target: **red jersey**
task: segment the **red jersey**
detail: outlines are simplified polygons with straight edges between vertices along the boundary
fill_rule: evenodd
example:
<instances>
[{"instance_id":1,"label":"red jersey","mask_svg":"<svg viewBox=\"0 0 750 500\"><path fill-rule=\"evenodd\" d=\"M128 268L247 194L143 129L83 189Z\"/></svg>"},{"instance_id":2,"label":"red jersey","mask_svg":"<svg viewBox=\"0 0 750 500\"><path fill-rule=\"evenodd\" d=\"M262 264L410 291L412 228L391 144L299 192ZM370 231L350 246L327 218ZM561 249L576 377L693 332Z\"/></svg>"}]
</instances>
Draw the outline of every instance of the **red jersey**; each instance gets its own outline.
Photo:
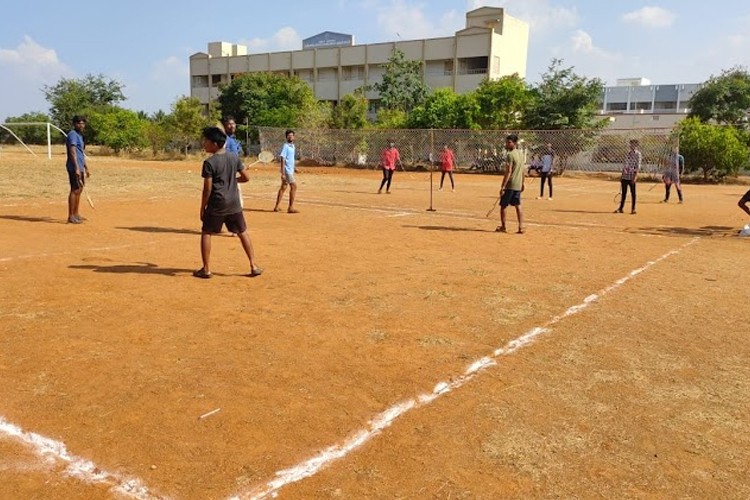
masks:
<instances>
[{"instance_id":1,"label":"red jersey","mask_svg":"<svg viewBox=\"0 0 750 500\"><path fill-rule=\"evenodd\" d=\"M382 168L389 170L395 170L397 161L400 161L400 155L398 150L394 147L395 148L388 148L383 151L381 158L381 164Z\"/></svg>"},{"instance_id":2,"label":"red jersey","mask_svg":"<svg viewBox=\"0 0 750 500\"><path fill-rule=\"evenodd\" d=\"M442 171L452 171L454 166L454 154L452 150L448 149L444 149L440 154L440 165Z\"/></svg>"}]
</instances>

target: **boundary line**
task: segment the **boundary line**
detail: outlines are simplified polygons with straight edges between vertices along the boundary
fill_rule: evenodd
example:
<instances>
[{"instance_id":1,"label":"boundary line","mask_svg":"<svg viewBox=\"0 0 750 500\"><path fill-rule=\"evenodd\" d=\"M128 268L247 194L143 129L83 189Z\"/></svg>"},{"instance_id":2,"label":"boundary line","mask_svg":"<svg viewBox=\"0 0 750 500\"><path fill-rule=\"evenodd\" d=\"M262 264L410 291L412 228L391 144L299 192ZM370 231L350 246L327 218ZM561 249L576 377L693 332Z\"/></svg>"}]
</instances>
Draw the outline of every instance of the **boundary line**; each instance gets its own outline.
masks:
<instances>
[{"instance_id":1,"label":"boundary line","mask_svg":"<svg viewBox=\"0 0 750 500\"><path fill-rule=\"evenodd\" d=\"M152 493L141 480L106 471L96 466L93 462L69 453L64 443L24 430L17 426L10 423L0 416L0 436L4 435L13 438L31 448L37 455L54 459L68 464L65 470L64 474L90 484L109 484L111 490L125 496L139 500L153 500L165 498Z\"/></svg>"},{"instance_id":2,"label":"boundary line","mask_svg":"<svg viewBox=\"0 0 750 500\"><path fill-rule=\"evenodd\" d=\"M436 383L431 393L419 395L396 404L376 415L369 421L367 427L354 433L340 444L335 444L326 448L307 460L291 467L275 472L275 478L266 483L232 496L229 500L257 500L276 497L281 489L288 485L315 475L324 468L361 447L391 425L400 417L408 412L428 405L440 397L464 386L483 370L498 364L497 358L510 355L535 343L538 338L552 331L552 327L566 318L578 314L597 302L603 297L615 291L629 281L660 262L678 254L697 242L699 238L693 239L634 270L597 292L585 297L581 303L570 307L563 313L554 317L541 326L535 327L486 356L474 361L460 376Z\"/></svg>"}]
</instances>

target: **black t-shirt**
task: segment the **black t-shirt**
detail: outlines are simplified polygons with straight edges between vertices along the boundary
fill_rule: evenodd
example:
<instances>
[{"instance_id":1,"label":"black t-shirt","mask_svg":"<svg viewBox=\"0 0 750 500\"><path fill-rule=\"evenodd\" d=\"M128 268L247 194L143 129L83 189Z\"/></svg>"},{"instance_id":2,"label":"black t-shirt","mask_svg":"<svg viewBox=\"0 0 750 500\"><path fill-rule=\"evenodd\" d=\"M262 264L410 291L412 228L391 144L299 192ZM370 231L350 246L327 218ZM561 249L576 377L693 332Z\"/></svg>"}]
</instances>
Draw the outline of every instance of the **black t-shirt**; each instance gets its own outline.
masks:
<instances>
[{"instance_id":1,"label":"black t-shirt","mask_svg":"<svg viewBox=\"0 0 750 500\"><path fill-rule=\"evenodd\" d=\"M233 154L220 153L213 155L204 161L202 169L202 178L212 178L212 188L205 214L220 216L231 215L242 211L237 183L237 174L245 168L238 156Z\"/></svg>"}]
</instances>

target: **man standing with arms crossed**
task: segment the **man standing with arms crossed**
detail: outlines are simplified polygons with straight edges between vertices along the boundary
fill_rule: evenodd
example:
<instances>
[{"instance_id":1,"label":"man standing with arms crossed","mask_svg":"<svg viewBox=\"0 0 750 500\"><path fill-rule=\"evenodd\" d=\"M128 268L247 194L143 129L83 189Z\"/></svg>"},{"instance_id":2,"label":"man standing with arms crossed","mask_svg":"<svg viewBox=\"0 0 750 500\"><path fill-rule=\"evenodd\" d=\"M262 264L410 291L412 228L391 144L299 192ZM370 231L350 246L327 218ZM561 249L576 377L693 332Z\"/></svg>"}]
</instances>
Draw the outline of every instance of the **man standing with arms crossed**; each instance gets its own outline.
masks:
<instances>
[{"instance_id":1,"label":"man standing with arms crossed","mask_svg":"<svg viewBox=\"0 0 750 500\"><path fill-rule=\"evenodd\" d=\"M86 178L91 176L87 166L84 151L85 147L84 138L82 133L86 126L86 120L83 116L75 115L72 120L74 128L67 134L66 143L66 152L67 156L66 165L66 169L68 173L70 188L68 200L68 215L67 222L73 224L81 224L83 220L79 213L80 200Z\"/></svg>"},{"instance_id":2,"label":"man standing with arms crossed","mask_svg":"<svg viewBox=\"0 0 750 500\"><path fill-rule=\"evenodd\" d=\"M279 212L282 198L287 186L290 187L288 213L298 213L299 211L294 208L294 204L297 186L294 176L295 172L295 143L294 145L295 134L293 130L288 129L285 133L286 138L286 142L283 146L279 154L281 162L281 185L278 192L275 206L273 212Z\"/></svg>"},{"instance_id":3,"label":"man standing with arms crossed","mask_svg":"<svg viewBox=\"0 0 750 500\"><path fill-rule=\"evenodd\" d=\"M243 156L243 151L241 146L235 135L236 131L236 121L232 115L227 115L222 120L222 125L227 138L224 147L225 151L228 153L234 154L239 157ZM244 202L240 185L239 182L237 186L239 195L241 209L244 209Z\"/></svg>"},{"instance_id":4,"label":"man standing with arms crossed","mask_svg":"<svg viewBox=\"0 0 750 500\"><path fill-rule=\"evenodd\" d=\"M521 193L524 188L524 161L521 152L517 149L518 137L516 134L511 134L506 137L505 148L507 152L505 163L505 173L502 182L500 194L500 217L501 225L496 228L497 232L507 232L506 225L506 209L510 205L515 207L518 220L518 229L517 234L525 233L523 213L521 205Z\"/></svg>"}]
</instances>

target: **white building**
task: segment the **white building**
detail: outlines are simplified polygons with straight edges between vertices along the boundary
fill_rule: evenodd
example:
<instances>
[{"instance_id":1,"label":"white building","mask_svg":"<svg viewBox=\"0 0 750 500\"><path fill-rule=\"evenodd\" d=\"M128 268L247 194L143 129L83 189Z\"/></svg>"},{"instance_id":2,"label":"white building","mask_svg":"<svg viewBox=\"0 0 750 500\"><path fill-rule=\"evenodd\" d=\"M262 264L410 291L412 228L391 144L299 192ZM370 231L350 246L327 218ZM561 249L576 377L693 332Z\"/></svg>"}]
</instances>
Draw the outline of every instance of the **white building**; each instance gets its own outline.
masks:
<instances>
[{"instance_id":1,"label":"white building","mask_svg":"<svg viewBox=\"0 0 750 500\"><path fill-rule=\"evenodd\" d=\"M383 73L383 66L396 48L403 51L407 59L422 61L424 81L431 88L450 88L459 93L474 90L484 78L496 79L516 73L525 78L527 61L529 27L527 23L507 15L502 8L482 7L466 13L466 27L450 37L356 45L350 35L325 32L305 40L308 49L258 54L248 54L245 46L222 42L208 43L208 53L197 53L190 56L190 95L199 99L206 109L217 99L221 85L228 84L235 77L245 73L270 72L299 77L312 87L318 100L336 102L361 87L379 82ZM375 102L379 95L371 90L366 96Z\"/></svg>"},{"instance_id":2,"label":"white building","mask_svg":"<svg viewBox=\"0 0 750 500\"><path fill-rule=\"evenodd\" d=\"M693 94L700 88L700 84L663 84L655 85L643 78L617 79L617 85L605 87L601 101L600 115L609 116L611 123L610 128L671 128L690 113L689 102Z\"/></svg>"}]
</instances>

